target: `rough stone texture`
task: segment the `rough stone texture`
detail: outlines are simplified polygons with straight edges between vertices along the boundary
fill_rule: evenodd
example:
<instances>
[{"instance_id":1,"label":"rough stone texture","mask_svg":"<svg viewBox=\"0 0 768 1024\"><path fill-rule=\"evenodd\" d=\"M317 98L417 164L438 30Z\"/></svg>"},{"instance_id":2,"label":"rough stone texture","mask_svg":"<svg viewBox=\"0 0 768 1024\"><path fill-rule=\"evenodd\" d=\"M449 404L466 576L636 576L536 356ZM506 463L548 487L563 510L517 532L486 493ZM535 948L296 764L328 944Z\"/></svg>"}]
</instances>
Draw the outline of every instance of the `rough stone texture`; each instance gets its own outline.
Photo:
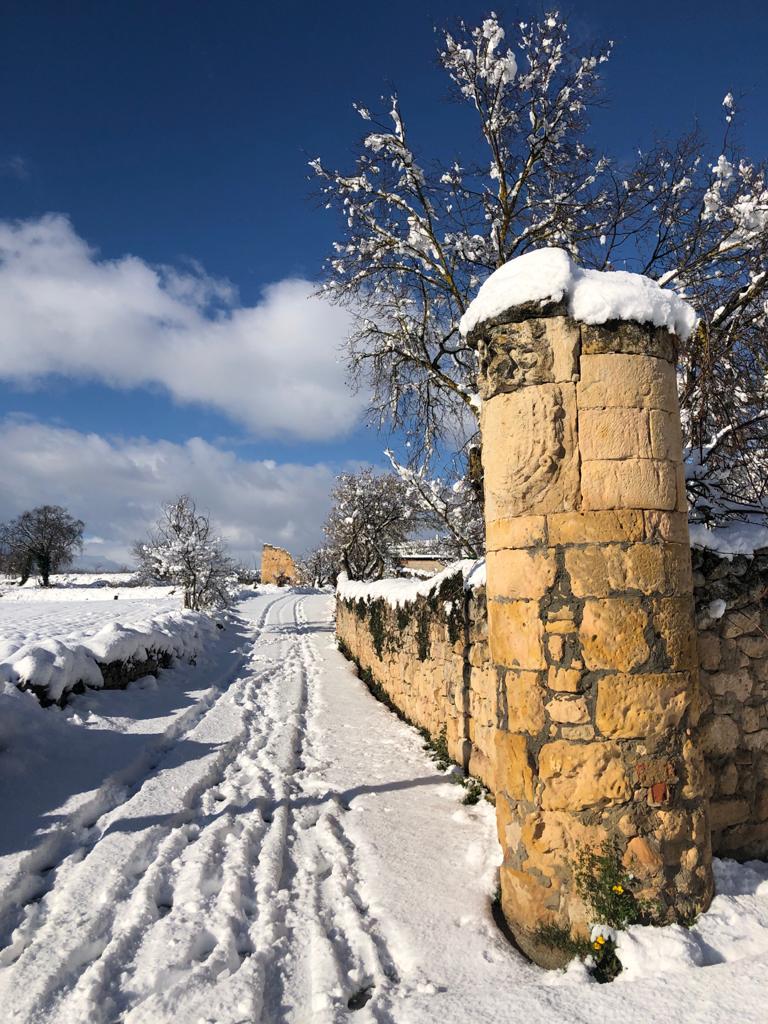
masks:
<instances>
[{"instance_id":1,"label":"rough stone texture","mask_svg":"<svg viewBox=\"0 0 768 1024\"><path fill-rule=\"evenodd\" d=\"M692 551L699 664L702 670L701 725L705 759L705 785L710 804L713 851L720 855L743 859L768 857L768 551L757 552L753 558L738 556L729 559L704 550ZM722 609L712 602L725 601L724 614L714 617Z\"/></svg>"},{"instance_id":2,"label":"rough stone texture","mask_svg":"<svg viewBox=\"0 0 768 1024\"><path fill-rule=\"evenodd\" d=\"M264 543L262 551L261 570L261 582L267 584L279 584L294 583L298 581L298 574L292 557L287 550Z\"/></svg>"},{"instance_id":3,"label":"rough stone texture","mask_svg":"<svg viewBox=\"0 0 768 1024\"><path fill-rule=\"evenodd\" d=\"M624 743L645 737L649 753L630 767L630 783L645 788L647 801L677 785L683 798L696 802L708 795L714 852L738 858L768 857L768 552L730 560L693 550L697 640L690 633L693 610L685 597L634 597L647 608L670 661L668 672L590 672L573 652L578 628L570 607L549 610L543 622L545 671L499 670L490 660L486 605L482 589L456 601L449 616L443 600L417 603L428 619L429 657L420 659L418 616L414 607L401 631L395 610L385 607L386 635L400 634L399 651L388 643L379 658L371 634L371 607L338 605L337 628L340 639L407 716L437 736L445 726L451 754L496 792L501 843L526 855L523 840L532 822L548 822L543 835L534 840L535 854L551 864L558 851L572 848L575 835L608 835L605 824L588 825L568 809L534 813L536 742L554 743L547 726L556 725L559 739L573 744ZM521 518L522 527L498 533L513 550L524 536L547 552L547 545L568 545L565 554L589 550L601 539L630 551L639 541L667 539L679 545L685 524L678 515L661 513L608 512ZM632 810L615 825L627 839L626 864L640 877L650 877L664 865L658 845L661 836L675 843L688 815L651 803L659 824L659 835L640 837ZM691 711L685 701L691 696L701 709L701 750L686 740L679 751L680 772L654 748ZM687 674L698 663L701 669L702 693L689 691ZM531 901L536 891L530 879L524 884L516 877L515 891ZM726 600L726 612L719 620L708 614L712 600ZM556 800L563 786L553 774L547 800ZM526 948L543 960L547 952L528 942ZM522 821L518 807L529 807L531 816ZM562 920L550 906L547 912L551 921Z\"/></svg>"},{"instance_id":4,"label":"rough stone texture","mask_svg":"<svg viewBox=\"0 0 768 1024\"><path fill-rule=\"evenodd\" d=\"M541 925L552 924L583 934L587 918L571 882L574 844L617 840L626 865L643 882L643 896L657 901L664 920L680 919L706 907L711 897L710 828L716 853L741 858L768 857L768 552L729 559L699 551L690 552L680 462L669 395L674 339L657 330L634 327L627 341L624 324L581 331L583 357L574 349L576 370L569 378L545 327L526 328L525 338L545 339L552 357L541 360L531 348L527 375L504 386L502 373L513 371L515 331L505 333L507 351L485 383L484 458L491 601L482 592L418 601L401 623L394 608L338 604L338 636L405 714L437 736L444 728L452 756L482 778L496 793L499 834L505 857L501 873L502 908L522 947L544 964L551 955L536 936ZM618 409L636 424L621 441L605 435L610 458L593 439L582 444L579 424L599 433L622 417L597 415ZM587 357L593 360L586 391L577 376ZM624 389L601 389L600 368ZM493 329L482 340L487 360L493 360ZM643 467L654 486L644 490L634 478ZM593 484L611 504L595 508ZM625 379L633 367L642 371L635 382ZM590 476L590 466L608 476Z\"/></svg>"},{"instance_id":5,"label":"rough stone texture","mask_svg":"<svg viewBox=\"0 0 768 1024\"><path fill-rule=\"evenodd\" d=\"M485 478L490 474L498 483L486 496L486 516L490 522L528 514L538 514L575 509L578 503L579 483L578 452L576 442L576 390L574 384L541 384L519 391L495 395L484 403L481 419L483 442L483 463Z\"/></svg>"},{"instance_id":6,"label":"rough stone texture","mask_svg":"<svg viewBox=\"0 0 768 1024\"><path fill-rule=\"evenodd\" d=\"M694 643L692 580L687 532L681 439L672 336L655 328L623 324L583 329L559 315L511 322L500 317L476 334L481 370L484 489L488 527L488 629L490 656L504 682L500 697L495 771L504 863L501 871L502 909L520 945L542 964L551 960L537 932L546 924L584 935L588 920L573 883L574 855L565 835L615 840L626 862L638 865L644 896L658 905L661 920L679 920L707 907L712 895L711 852L704 816L705 782L696 727L701 709ZM716 726L703 737L705 749L722 750L735 739ZM731 802L719 818L741 828L746 811ZM560 825L542 842L543 820L556 812ZM744 742L761 743L762 721Z\"/></svg>"}]
</instances>

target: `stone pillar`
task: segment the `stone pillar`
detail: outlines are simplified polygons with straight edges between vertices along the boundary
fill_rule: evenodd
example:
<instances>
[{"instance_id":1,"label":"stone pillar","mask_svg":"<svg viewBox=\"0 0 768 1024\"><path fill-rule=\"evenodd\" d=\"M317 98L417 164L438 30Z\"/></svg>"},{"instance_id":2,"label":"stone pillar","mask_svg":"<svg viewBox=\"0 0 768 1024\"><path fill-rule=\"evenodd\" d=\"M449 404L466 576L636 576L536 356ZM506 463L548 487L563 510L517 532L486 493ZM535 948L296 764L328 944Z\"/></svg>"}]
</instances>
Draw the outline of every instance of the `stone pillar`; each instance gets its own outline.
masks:
<instances>
[{"instance_id":1,"label":"stone pillar","mask_svg":"<svg viewBox=\"0 0 768 1024\"><path fill-rule=\"evenodd\" d=\"M573 869L580 847L616 842L625 865L642 883L641 895L657 902L661 920L683 920L707 907L712 897L711 855L702 763L695 733L699 702L690 559L673 335L659 328L623 322L591 327L571 320L561 306L516 307L471 331L480 362L490 654L498 670L497 816L504 857L501 876L502 910L521 947L540 963L554 966L562 956L542 942L539 930L550 925L583 936L590 921L573 885Z\"/></svg>"}]
</instances>

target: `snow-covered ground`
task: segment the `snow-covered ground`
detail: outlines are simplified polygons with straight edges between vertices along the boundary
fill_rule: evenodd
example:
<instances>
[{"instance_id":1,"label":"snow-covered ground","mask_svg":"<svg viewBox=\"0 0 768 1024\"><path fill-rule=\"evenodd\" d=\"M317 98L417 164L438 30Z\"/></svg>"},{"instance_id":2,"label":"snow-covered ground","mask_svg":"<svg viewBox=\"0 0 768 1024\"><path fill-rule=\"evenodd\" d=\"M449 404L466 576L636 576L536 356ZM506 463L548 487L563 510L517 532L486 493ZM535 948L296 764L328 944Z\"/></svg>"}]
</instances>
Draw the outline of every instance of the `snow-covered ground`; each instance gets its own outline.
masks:
<instances>
[{"instance_id":1,"label":"snow-covered ground","mask_svg":"<svg viewBox=\"0 0 768 1024\"><path fill-rule=\"evenodd\" d=\"M59 639L64 640L73 636L83 637L93 633L109 622L119 622L128 625L156 614L180 609L179 593L170 587L137 587L130 585L132 574L70 574L53 576L50 588L41 588L34 579L20 588L0 575L0 636L7 639L19 638L24 644L34 640Z\"/></svg>"},{"instance_id":2,"label":"snow-covered ground","mask_svg":"<svg viewBox=\"0 0 768 1024\"><path fill-rule=\"evenodd\" d=\"M549 974L525 962L497 932L490 910L499 852L491 806L464 807L461 788L451 784L424 753L418 736L373 699L334 647L330 596L282 591L250 598L210 640L195 666L183 665L117 692L88 692L63 711L43 708L16 690L18 728L0 751L0 996L3 1024L223 1024L360 1021L414 1024L521 1021L539 1024L613 1021L755 1024L765 1021L768 959L768 866L718 864L719 898L694 929L634 929L620 940L628 970L610 986L592 985L581 967Z\"/></svg>"}]
</instances>

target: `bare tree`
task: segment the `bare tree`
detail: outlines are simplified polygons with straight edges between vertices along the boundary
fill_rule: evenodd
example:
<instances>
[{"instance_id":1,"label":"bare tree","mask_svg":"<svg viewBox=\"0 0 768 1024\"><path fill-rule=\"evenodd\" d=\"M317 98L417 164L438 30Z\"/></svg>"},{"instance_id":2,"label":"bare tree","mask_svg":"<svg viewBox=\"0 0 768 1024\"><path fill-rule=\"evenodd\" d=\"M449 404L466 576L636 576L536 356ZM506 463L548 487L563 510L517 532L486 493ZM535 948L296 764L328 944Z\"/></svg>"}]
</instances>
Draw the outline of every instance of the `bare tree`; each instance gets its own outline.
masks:
<instances>
[{"instance_id":1,"label":"bare tree","mask_svg":"<svg viewBox=\"0 0 768 1024\"><path fill-rule=\"evenodd\" d=\"M183 588L185 607L196 611L228 604L235 581L235 567L225 550L222 542L213 532L209 518L197 511L194 501L186 494L164 507L161 515L148 541L135 543L134 550L141 576L155 581L173 583Z\"/></svg>"},{"instance_id":2,"label":"bare tree","mask_svg":"<svg viewBox=\"0 0 768 1024\"><path fill-rule=\"evenodd\" d=\"M457 327L460 319L484 278L511 258L544 245L562 246L588 268L637 270L684 294L700 315L699 325L681 358L681 399L696 499L716 518L744 507L761 507L768 484L768 417L765 412L768 357L768 197L764 167L747 159L733 140L734 100L726 95L724 139L708 155L701 137L691 132L672 145L658 143L639 153L632 167L594 152L587 142L588 114L602 99L598 70L610 58L611 44L575 53L565 21L555 12L517 24L512 48L496 15L444 36L438 60L458 100L469 105L477 118L478 138L460 138L466 121L456 119L456 157L447 163L418 154L396 95L382 119L361 105L356 108L368 126L353 170L341 171L312 160L325 204L342 213L344 228L328 266L324 289L335 301L348 305L355 318L347 352L354 381L371 385L374 417L408 433L413 465L429 461L436 446L458 451L477 429L476 364Z\"/></svg>"},{"instance_id":3,"label":"bare tree","mask_svg":"<svg viewBox=\"0 0 768 1024\"><path fill-rule=\"evenodd\" d=\"M351 579L379 579L397 563L396 549L420 522L409 499L406 485L394 474L377 474L367 469L355 474L343 474L338 477L333 494L334 504L324 528L329 547L337 553L338 563Z\"/></svg>"},{"instance_id":4,"label":"bare tree","mask_svg":"<svg viewBox=\"0 0 768 1024\"><path fill-rule=\"evenodd\" d=\"M396 474L406 486L406 497L423 525L436 531L441 549L448 552L456 558L478 558L485 552L484 518L480 491L472 486L465 472L449 472L443 476L430 476L426 464L416 468L400 464L391 450L386 452Z\"/></svg>"},{"instance_id":5,"label":"bare tree","mask_svg":"<svg viewBox=\"0 0 768 1024\"><path fill-rule=\"evenodd\" d=\"M339 570L339 553L329 546L321 546L305 554L299 561L297 565L301 582L312 586L319 587L336 584Z\"/></svg>"},{"instance_id":6,"label":"bare tree","mask_svg":"<svg viewBox=\"0 0 768 1024\"><path fill-rule=\"evenodd\" d=\"M21 586L26 582L36 567L40 575L43 586L50 586L50 575L69 565L78 551L82 550L84 522L71 516L63 507L55 505L43 505L23 513L3 527L0 543L4 552L3 559L9 572L19 574Z\"/></svg>"}]
</instances>

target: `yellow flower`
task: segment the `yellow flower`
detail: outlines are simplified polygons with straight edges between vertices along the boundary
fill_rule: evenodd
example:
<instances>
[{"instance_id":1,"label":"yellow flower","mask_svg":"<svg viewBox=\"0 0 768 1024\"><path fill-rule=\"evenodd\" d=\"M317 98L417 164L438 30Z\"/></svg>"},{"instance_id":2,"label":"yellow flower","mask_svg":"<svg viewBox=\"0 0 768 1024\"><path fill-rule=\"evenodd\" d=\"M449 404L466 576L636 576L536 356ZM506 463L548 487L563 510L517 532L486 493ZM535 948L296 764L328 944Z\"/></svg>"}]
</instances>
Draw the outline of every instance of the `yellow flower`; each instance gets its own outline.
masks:
<instances>
[{"instance_id":1,"label":"yellow flower","mask_svg":"<svg viewBox=\"0 0 768 1024\"><path fill-rule=\"evenodd\" d=\"M599 935L596 939L593 945L595 949L600 949L605 943L605 936Z\"/></svg>"},{"instance_id":2,"label":"yellow flower","mask_svg":"<svg viewBox=\"0 0 768 1024\"><path fill-rule=\"evenodd\" d=\"M612 887L612 891L615 893L619 894L623 894L624 893L624 889L622 885L621 884L617 884Z\"/></svg>"}]
</instances>

